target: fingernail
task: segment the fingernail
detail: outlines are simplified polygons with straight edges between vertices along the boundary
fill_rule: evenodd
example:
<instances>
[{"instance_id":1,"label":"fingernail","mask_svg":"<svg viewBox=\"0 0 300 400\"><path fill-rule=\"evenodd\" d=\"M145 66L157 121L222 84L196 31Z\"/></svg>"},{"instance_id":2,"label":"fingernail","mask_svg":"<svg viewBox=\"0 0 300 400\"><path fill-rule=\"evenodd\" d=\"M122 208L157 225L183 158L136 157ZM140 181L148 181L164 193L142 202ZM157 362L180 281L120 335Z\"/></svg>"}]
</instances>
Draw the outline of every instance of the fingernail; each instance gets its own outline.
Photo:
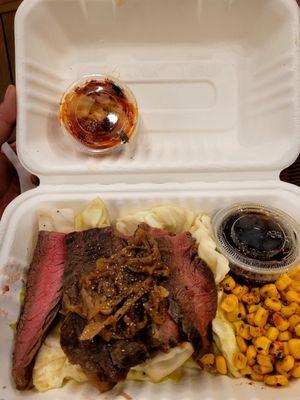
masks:
<instances>
[{"instance_id":1,"label":"fingernail","mask_svg":"<svg viewBox=\"0 0 300 400\"><path fill-rule=\"evenodd\" d=\"M14 85L12 85L10 84L7 88L5 93L4 100L8 99L12 94L14 90Z\"/></svg>"}]
</instances>

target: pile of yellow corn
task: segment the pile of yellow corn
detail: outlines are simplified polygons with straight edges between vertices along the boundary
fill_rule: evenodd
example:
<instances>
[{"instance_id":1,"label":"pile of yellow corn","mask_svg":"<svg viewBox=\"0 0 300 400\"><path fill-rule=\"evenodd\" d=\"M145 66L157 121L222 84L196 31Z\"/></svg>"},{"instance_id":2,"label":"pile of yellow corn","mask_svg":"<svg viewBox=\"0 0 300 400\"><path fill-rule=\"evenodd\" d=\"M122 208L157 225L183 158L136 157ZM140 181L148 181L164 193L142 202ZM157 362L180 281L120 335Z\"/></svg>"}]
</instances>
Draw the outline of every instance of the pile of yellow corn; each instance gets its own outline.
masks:
<instances>
[{"instance_id":1,"label":"pile of yellow corn","mask_svg":"<svg viewBox=\"0 0 300 400\"><path fill-rule=\"evenodd\" d=\"M234 362L241 375L255 381L260 381L272 386L287 386L290 378L300 378L300 267L290 273L282 275L275 283L267 284L261 287L254 287L237 284L229 274L221 283L224 293L220 306L227 318L233 325L239 350L235 357ZM217 373L227 374L227 365L224 357L207 354L202 357L201 362L204 367L213 368Z\"/></svg>"}]
</instances>

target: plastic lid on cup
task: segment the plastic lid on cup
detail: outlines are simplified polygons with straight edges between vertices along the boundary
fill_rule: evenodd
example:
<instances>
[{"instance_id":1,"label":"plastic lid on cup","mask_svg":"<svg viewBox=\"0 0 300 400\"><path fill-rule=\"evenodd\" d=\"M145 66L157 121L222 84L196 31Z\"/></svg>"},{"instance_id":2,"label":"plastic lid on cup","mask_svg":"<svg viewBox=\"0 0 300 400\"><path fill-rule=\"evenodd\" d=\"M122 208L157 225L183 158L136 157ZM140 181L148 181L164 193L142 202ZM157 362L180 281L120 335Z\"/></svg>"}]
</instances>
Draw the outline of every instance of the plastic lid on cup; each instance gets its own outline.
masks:
<instances>
[{"instance_id":1,"label":"plastic lid on cup","mask_svg":"<svg viewBox=\"0 0 300 400\"><path fill-rule=\"evenodd\" d=\"M136 100L133 94L129 88L118 80L109 76L100 74L86 75L81 79L73 83L66 91L61 99L59 117L65 129L75 142L78 148L83 151L92 154L100 154L120 148L124 144L132 140L136 133L138 124L138 110Z\"/></svg>"},{"instance_id":2,"label":"plastic lid on cup","mask_svg":"<svg viewBox=\"0 0 300 400\"><path fill-rule=\"evenodd\" d=\"M247 280L264 281L271 281L275 280L282 274L288 271L294 267L299 263L300 251L299 241L300 235L298 224L287 214L277 209L256 204L248 203L241 203L221 210L215 215L212 221L215 237L219 251L229 260L230 267L233 273Z\"/></svg>"}]
</instances>

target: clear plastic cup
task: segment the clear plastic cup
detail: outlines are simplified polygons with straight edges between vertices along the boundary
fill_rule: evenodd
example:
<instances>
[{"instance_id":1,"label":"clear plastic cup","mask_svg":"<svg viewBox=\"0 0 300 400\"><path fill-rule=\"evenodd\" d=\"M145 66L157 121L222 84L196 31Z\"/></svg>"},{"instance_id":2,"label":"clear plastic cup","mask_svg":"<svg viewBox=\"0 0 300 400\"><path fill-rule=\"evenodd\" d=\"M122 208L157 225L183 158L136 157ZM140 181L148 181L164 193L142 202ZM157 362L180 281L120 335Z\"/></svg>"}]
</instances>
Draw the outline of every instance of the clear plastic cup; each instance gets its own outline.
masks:
<instances>
[{"instance_id":1,"label":"clear plastic cup","mask_svg":"<svg viewBox=\"0 0 300 400\"><path fill-rule=\"evenodd\" d=\"M87 75L75 82L65 91L60 102L59 117L63 126L69 137L71 137L79 150L92 155L99 155L114 151L132 141L137 132L139 119L138 109L136 100L132 92L127 86L111 76L99 74Z\"/></svg>"},{"instance_id":2,"label":"clear plastic cup","mask_svg":"<svg viewBox=\"0 0 300 400\"><path fill-rule=\"evenodd\" d=\"M219 251L228 259L231 270L237 277L247 281L253 281L257 283L276 280L282 274L297 266L300 260L300 250L299 241L300 237L299 226L289 215L277 209L256 204L248 203L242 203L220 210L214 217L212 221L214 233Z\"/></svg>"}]
</instances>

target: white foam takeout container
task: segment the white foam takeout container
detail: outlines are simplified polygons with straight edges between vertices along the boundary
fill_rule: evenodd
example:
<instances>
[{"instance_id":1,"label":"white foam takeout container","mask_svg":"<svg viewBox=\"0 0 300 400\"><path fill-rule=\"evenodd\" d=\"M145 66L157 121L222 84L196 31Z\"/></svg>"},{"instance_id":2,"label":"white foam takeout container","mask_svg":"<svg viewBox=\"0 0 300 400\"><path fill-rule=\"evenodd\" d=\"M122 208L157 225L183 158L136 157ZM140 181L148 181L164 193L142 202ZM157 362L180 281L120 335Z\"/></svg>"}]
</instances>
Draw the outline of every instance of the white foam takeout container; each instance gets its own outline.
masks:
<instances>
[{"instance_id":1,"label":"white foam takeout container","mask_svg":"<svg viewBox=\"0 0 300 400\"><path fill-rule=\"evenodd\" d=\"M13 332L8 325L18 319L20 280L31 257L37 232L37 207L72 207L77 210L96 195L101 196L109 207L112 218L159 204L169 203L210 212L239 201L253 201L280 208L300 222L300 188L279 181L279 171L294 161L300 151L299 76L299 15L295 0L37 0L25 0L18 11L16 21L16 50L18 106L17 146L20 160L26 169L39 176L41 184L38 188L24 193L8 206L0 224L0 289L9 284L10 291L0 295L0 399L10 400L19 399L100 399L117 398L116 394L100 394L90 385L67 384L63 388L41 394L33 392L20 393L15 390L10 375ZM142 122L135 151L129 146L121 153L95 158L80 153L67 142L57 117L59 99L66 88L82 74L108 73L124 81L137 96ZM127 383L121 388L135 400L168 399L237 400L241 398L271 400L277 395L289 400L300 399L300 382L294 381L287 389L279 390L239 380L192 371L178 383L147 384Z\"/></svg>"}]
</instances>

